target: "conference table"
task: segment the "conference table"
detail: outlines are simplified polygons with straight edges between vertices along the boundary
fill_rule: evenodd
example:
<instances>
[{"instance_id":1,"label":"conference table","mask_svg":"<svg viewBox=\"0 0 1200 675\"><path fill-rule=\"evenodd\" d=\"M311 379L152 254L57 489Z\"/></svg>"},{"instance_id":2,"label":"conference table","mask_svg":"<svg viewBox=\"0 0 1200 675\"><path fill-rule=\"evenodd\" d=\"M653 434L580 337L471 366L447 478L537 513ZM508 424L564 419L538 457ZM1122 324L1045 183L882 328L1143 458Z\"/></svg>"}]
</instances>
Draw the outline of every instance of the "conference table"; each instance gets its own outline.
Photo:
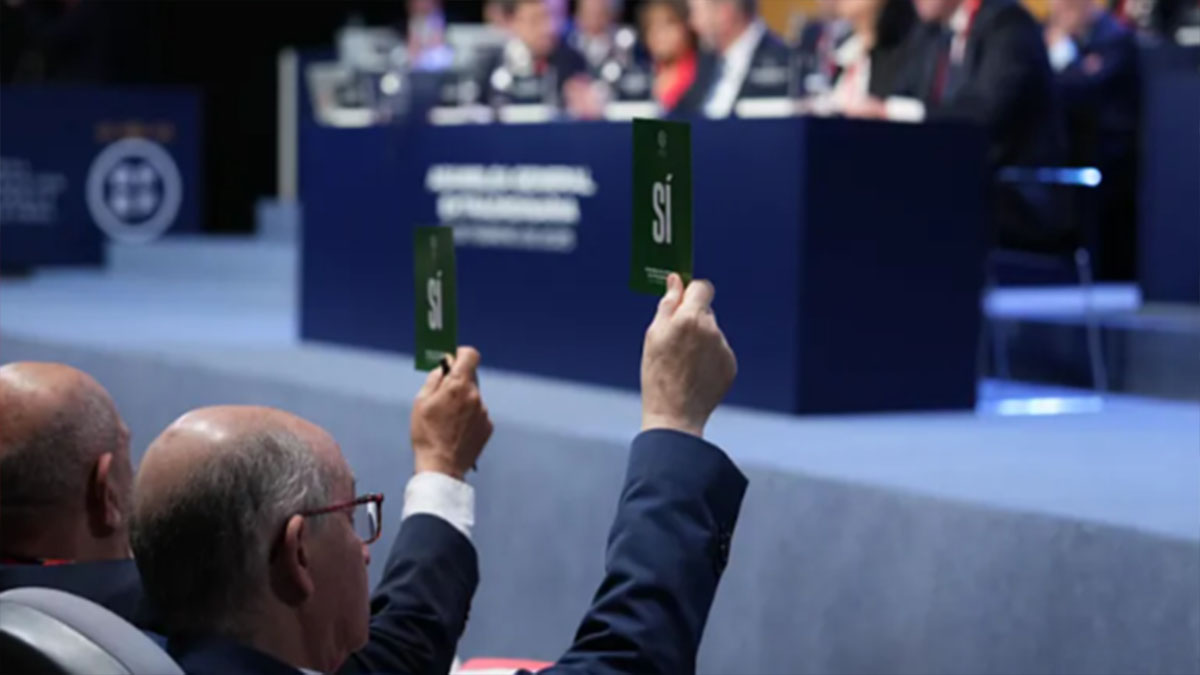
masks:
<instances>
[{"instance_id":1,"label":"conference table","mask_svg":"<svg viewBox=\"0 0 1200 675\"><path fill-rule=\"evenodd\" d=\"M977 129L959 124L907 125L828 119L772 119L692 122L695 272L716 284L715 311L739 359L739 376L727 400L735 405L792 413L962 409L974 406L984 243L985 141ZM302 206L301 338L412 354L414 344L413 227L438 224L455 227L459 341L478 347L491 367L610 387L637 388L642 337L657 300L630 291L632 124L567 122L518 125L328 127L306 118L299 132L300 193Z\"/></svg>"}]
</instances>

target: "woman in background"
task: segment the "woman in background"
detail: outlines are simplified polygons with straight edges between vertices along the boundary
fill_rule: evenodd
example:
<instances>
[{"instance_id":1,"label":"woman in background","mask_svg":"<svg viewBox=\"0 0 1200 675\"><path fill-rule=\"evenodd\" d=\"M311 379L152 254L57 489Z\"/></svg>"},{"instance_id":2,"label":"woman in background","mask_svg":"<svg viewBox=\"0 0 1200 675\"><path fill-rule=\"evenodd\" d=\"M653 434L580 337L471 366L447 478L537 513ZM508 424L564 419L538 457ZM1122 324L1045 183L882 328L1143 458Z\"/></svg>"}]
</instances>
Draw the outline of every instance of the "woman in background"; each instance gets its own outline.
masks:
<instances>
[{"instance_id":1,"label":"woman in background","mask_svg":"<svg viewBox=\"0 0 1200 675\"><path fill-rule=\"evenodd\" d=\"M838 16L851 27L852 32L837 48L834 56L838 70L832 91L814 104L815 112L829 114L845 113L869 98L883 99L892 94L903 68L908 65L905 50L907 39L917 21L911 0L840 0L837 4Z\"/></svg>"},{"instance_id":2,"label":"woman in background","mask_svg":"<svg viewBox=\"0 0 1200 675\"><path fill-rule=\"evenodd\" d=\"M665 114L671 116L689 116L698 115L703 104L701 88L695 86L697 78L698 64L697 41L689 26L687 0L651 0L644 5L640 15L643 40L653 62L653 95Z\"/></svg>"}]
</instances>

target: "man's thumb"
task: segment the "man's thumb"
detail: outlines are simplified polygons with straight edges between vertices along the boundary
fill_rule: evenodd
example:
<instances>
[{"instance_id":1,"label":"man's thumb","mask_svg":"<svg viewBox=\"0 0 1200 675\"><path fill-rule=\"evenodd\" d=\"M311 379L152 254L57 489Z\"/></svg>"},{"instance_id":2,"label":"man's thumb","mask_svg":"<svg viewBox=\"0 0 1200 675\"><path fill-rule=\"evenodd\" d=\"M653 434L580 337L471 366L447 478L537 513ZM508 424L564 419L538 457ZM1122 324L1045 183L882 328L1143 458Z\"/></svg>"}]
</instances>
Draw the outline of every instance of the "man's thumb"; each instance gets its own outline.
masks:
<instances>
[{"instance_id":1,"label":"man's thumb","mask_svg":"<svg viewBox=\"0 0 1200 675\"><path fill-rule=\"evenodd\" d=\"M679 275L675 273L670 273L667 279L667 289L658 306L658 316L662 318L668 318L673 315L683 299L684 291L684 286L682 280Z\"/></svg>"}]
</instances>

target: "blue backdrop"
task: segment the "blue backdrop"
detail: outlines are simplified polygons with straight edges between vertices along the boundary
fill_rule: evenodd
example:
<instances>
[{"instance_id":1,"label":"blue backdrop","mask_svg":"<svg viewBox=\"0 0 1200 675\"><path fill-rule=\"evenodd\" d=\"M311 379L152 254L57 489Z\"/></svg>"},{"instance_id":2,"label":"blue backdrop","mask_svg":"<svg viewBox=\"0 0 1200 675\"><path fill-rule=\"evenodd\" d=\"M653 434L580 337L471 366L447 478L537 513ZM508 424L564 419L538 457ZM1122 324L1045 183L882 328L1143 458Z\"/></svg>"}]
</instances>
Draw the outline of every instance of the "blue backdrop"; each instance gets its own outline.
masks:
<instances>
[{"instance_id":1,"label":"blue backdrop","mask_svg":"<svg viewBox=\"0 0 1200 675\"><path fill-rule=\"evenodd\" d=\"M200 105L198 95L188 90L165 89L23 86L2 89L3 114L0 118L0 224L4 231L0 254L0 266L11 269L50 264L100 263L103 259L103 230L123 239L141 240L159 231L199 229L202 190L200 168Z\"/></svg>"}]
</instances>

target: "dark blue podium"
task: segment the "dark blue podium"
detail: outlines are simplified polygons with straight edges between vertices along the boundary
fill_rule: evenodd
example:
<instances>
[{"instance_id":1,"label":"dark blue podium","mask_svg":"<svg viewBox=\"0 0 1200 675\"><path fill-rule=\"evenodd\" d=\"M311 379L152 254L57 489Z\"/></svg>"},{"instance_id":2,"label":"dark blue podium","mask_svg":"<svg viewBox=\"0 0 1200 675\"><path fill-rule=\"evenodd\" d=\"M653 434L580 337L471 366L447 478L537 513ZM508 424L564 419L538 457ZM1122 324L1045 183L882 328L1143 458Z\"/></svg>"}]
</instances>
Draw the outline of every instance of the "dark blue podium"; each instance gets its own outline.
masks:
<instances>
[{"instance_id":1,"label":"dark blue podium","mask_svg":"<svg viewBox=\"0 0 1200 675\"><path fill-rule=\"evenodd\" d=\"M838 120L790 119L693 123L696 274L715 281L718 318L738 356L740 371L729 402L769 410L803 413L960 409L974 406L983 252L984 138L976 128L954 125L912 126ZM309 122L301 128L300 156L303 227L301 333L305 339L408 352L414 347L411 227L439 223L456 226L460 341L480 347L487 366L616 387L637 388L642 335L656 301L628 290L631 201L631 126L617 123L332 129Z\"/></svg>"}]
</instances>

